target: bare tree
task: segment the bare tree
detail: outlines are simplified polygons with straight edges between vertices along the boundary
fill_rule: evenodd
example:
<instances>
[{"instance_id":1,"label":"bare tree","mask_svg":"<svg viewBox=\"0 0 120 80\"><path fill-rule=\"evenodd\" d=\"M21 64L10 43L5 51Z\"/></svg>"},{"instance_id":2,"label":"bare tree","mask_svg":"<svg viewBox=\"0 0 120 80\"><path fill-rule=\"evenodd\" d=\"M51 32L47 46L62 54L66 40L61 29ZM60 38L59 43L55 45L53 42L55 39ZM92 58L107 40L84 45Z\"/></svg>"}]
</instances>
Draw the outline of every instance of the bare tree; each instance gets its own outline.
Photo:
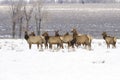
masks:
<instances>
[{"instance_id":1,"label":"bare tree","mask_svg":"<svg viewBox=\"0 0 120 80\"><path fill-rule=\"evenodd\" d=\"M43 1L41 0L37 0L36 3L36 7L35 11L36 9L35 13L35 17L36 27L37 35L40 35L41 33L41 25L42 17L42 13Z\"/></svg>"},{"instance_id":2,"label":"bare tree","mask_svg":"<svg viewBox=\"0 0 120 80\"><path fill-rule=\"evenodd\" d=\"M23 11L21 9L21 14L18 19L19 31L19 38L23 37L22 36L21 34L22 34L23 22L24 14L23 16Z\"/></svg>"},{"instance_id":3,"label":"bare tree","mask_svg":"<svg viewBox=\"0 0 120 80\"><path fill-rule=\"evenodd\" d=\"M10 0L11 4L10 9L11 13L11 17L12 21L11 20L12 24L12 38L15 38L16 32L16 25L18 21L22 14L21 13L22 5L24 1L22 0L17 0L19 1L14 0ZM20 27L22 27L21 25Z\"/></svg>"},{"instance_id":4,"label":"bare tree","mask_svg":"<svg viewBox=\"0 0 120 80\"><path fill-rule=\"evenodd\" d=\"M24 12L26 23L26 31L30 30L29 29L29 23L32 16L33 8L34 10L34 5L33 4L31 5L27 5L27 3L24 7Z\"/></svg>"}]
</instances>

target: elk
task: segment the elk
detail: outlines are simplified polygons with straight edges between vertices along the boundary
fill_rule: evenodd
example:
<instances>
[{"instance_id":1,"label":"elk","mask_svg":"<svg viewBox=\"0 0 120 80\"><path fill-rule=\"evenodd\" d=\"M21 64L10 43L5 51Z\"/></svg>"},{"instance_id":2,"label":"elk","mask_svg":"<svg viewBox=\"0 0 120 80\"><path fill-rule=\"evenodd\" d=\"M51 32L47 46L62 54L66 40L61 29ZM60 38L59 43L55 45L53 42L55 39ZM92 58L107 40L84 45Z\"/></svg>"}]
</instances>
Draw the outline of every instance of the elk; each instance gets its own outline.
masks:
<instances>
[{"instance_id":1,"label":"elk","mask_svg":"<svg viewBox=\"0 0 120 80\"><path fill-rule=\"evenodd\" d=\"M72 40L73 40L73 36L71 35L67 32L63 35L61 35L60 36L59 31L55 31L55 36L59 36L63 43L69 44L68 45L68 49L69 47L71 39ZM58 46L59 46L59 45L58 44Z\"/></svg>"},{"instance_id":2,"label":"elk","mask_svg":"<svg viewBox=\"0 0 120 80\"><path fill-rule=\"evenodd\" d=\"M77 47L82 44L83 46L84 44L86 48L88 46L90 50L91 48L92 37L86 34L78 35L78 31L77 33L76 29L72 29L72 31L71 31L73 34L73 41L72 39L71 44L74 48L74 43L75 45L76 43Z\"/></svg>"},{"instance_id":3,"label":"elk","mask_svg":"<svg viewBox=\"0 0 120 80\"><path fill-rule=\"evenodd\" d=\"M114 49L115 47L116 49L116 41L117 41L116 37L108 36L106 32L103 32L102 34L103 38L106 42L107 46L107 48L110 48L110 43Z\"/></svg>"},{"instance_id":4,"label":"elk","mask_svg":"<svg viewBox=\"0 0 120 80\"><path fill-rule=\"evenodd\" d=\"M35 36L32 32L29 36L27 31L26 30L25 33L24 37L26 41L27 41L29 45L29 49L31 49L32 44L37 44L37 48L39 48L39 45L41 45L41 49L42 49L42 45L44 42L45 41L43 37L41 36Z\"/></svg>"},{"instance_id":5,"label":"elk","mask_svg":"<svg viewBox=\"0 0 120 80\"><path fill-rule=\"evenodd\" d=\"M49 43L49 48L52 49L52 45L55 44L60 45L60 48L63 48L63 43L59 36L49 36L48 32L46 32L41 35L44 36L45 40L45 45L47 48Z\"/></svg>"}]
</instances>

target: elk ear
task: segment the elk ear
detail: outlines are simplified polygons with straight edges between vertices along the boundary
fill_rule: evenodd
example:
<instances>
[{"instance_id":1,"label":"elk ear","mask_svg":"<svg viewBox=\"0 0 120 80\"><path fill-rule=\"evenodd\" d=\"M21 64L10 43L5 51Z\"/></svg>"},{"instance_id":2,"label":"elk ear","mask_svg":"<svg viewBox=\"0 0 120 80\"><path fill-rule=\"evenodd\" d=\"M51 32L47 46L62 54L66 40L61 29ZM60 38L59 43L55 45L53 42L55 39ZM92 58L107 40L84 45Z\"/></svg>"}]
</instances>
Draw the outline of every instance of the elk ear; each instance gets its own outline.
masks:
<instances>
[{"instance_id":1,"label":"elk ear","mask_svg":"<svg viewBox=\"0 0 120 80\"><path fill-rule=\"evenodd\" d=\"M102 35L107 35L107 33L105 32L103 32Z\"/></svg>"},{"instance_id":2,"label":"elk ear","mask_svg":"<svg viewBox=\"0 0 120 80\"><path fill-rule=\"evenodd\" d=\"M27 31L25 31L25 34L27 34Z\"/></svg>"}]
</instances>

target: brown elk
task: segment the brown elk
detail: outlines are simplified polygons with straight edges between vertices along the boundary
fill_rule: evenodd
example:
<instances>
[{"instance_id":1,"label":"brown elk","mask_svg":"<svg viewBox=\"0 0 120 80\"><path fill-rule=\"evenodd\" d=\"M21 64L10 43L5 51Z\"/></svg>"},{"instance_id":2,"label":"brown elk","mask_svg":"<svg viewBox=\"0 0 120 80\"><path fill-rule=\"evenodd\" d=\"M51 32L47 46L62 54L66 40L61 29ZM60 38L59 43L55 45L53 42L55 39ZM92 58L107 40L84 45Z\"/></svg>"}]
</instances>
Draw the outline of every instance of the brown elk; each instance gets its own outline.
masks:
<instances>
[{"instance_id":1,"label":"brown elk","mask_svg":"<svg viewBox=\"0 0 120 80\"><path fill-rule=\"evenodd\" d=\"M69 47L71 39L72 40L73 40L73 36L71 35L67 32L63 35L61 35L60 36L59 31L55 31L55 36L59 36L63 43L69 44L68 45L68 49ZM59 46L59 45L58 44L58 46Z\"/></svg>"},{"instance_id":2,"label":"brown elk","mask_svg":"<svg viewBox=\"0 0 120 80\"><path fill-rule=\"evenodd\" d=\"M47 48L49 43L49 48L53 49L52 48L52 45L55 44L61 45L60 46L62 49L63 47L63 43L59 36L48 36L50 35L46 32L42 34L44 36L46 43L45 41L46 45L45 45Z\"/></svg>"},{"instance_id":3,"label":"brown elk","mask_svg":"<svg viewBox=\"0 0 120 80\"><path fill-rule=\"evenodd\" d=\"M102 34L103 38L106 42L107 46L107 48L110 48L110 44L114 47L112 48L116 48L116 41L117 41L116 37L108 36L106 32L103 32Z\"/></svg>"},{"instance_id":4,"label":"brown elk","mask_svg":"<svg viewBox=\"0 0 120 80\"><path fill-rule=\"evenodd\" d=\"M25 33L24 37L28 43L29 45L29 49L31 49L32 44L37 44L37 47L38 49L40 44L41 46L41 50L42 48L42 42L43 44L45 40L44 39L42 36L35 36L32 32L29 36L26 30Z\"/></svg>"},{"instance_id":5,"label":"brown elk","mask_svg":"<svg viewBox=\"0 0 120 80\"><path fill-rule=\"evenodd\" d=\"M60 37L63 42L63 43L67 43L68 45L68 49L70 47L70 43L73 39L73 36L71 35L64 35Z\"/></svg>"},{"instance_id":6,"label":"brown elk","mask_svg":"<svg viewBox=\"0 0 120 80\"><path fill-rule=\"evenodd\" d=\"M77 46L77 47L82 44L83 46L84 44L86 48L88 46L90 50L91 48L92 37L88 35L84 34L82 35L78 35L78 31L77 33L76 29L74 29L71 31L73 34L73 40L71 42L72 46L74 46L74 42Z\"/></svg>"}]
</instances>

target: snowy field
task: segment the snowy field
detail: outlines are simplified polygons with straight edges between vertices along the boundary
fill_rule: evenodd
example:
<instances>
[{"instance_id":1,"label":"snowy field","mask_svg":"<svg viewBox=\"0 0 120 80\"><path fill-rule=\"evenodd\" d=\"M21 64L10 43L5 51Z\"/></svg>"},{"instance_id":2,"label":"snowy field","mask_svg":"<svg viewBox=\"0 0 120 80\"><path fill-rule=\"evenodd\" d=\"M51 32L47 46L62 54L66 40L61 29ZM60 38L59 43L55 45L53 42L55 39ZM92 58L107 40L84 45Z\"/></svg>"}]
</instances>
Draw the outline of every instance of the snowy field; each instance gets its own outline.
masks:
<instances>
[{"instance_id":1,"label":"snowy field","mask_svg":"<svg viewBox=\"0 0 120 80\"><path fill-rule=\"evenodd\" d=\"M42 51L38 50L36 46L37 45L33 45L31 50L29 50L27 42L23 39L0 39L0 80L120 80L120 50L120 40L117 41L117 48L115 49L111 49L113 48L108 49L107 50L106 45L103 39L94 39L92 42L92 50L90 51L83 48L82 46L78 48L68 50L66 47L66 45L64 49L57 50L53 50L45 49Z\"/></svg>"}]
</instances>

